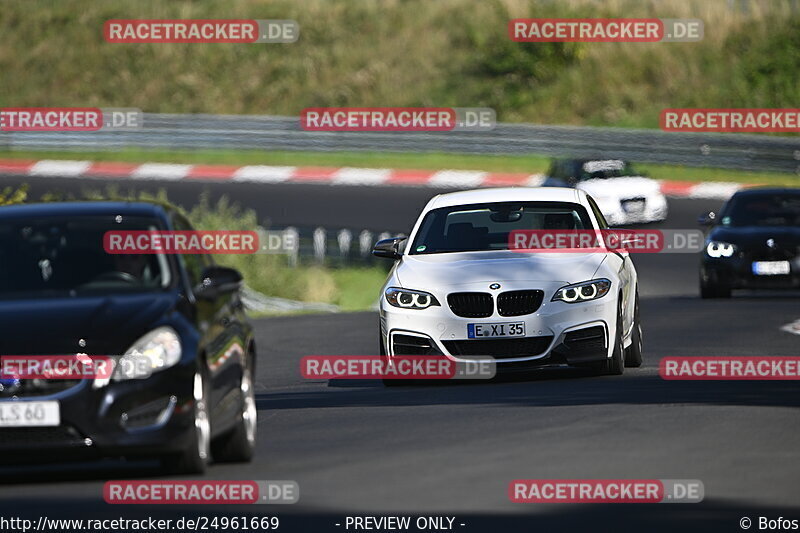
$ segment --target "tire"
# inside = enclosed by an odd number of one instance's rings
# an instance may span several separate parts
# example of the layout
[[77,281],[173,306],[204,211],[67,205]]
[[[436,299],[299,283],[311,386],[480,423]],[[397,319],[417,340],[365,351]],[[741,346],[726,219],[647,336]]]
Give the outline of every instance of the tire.
[[705,280],[701,277],[700,284],[700,294],[702,299],[725,298],[731,298],[731,290],[730,286],[719,282],[720,281],[711,281],[717,279],[715,275],[711,279]]
[[605,375],[622,375],[625,367],[625,358],[623,346],[623,327],[621,303],[621,294],[620,297],[620,303],[618,307],[616,333],[614,347],[611,358],[606,361]]
[[702,299],[711,299],[716,298],[716,287],[708,284],[708,283],[701,280],[700,285],[700,294]]
[[205,472],[210,456],[210,422],[207,403],[208,395],[208,385],[203,372],[199,369],[194,375],[194,432],[190,443],[186,450],[180,453],[162,457],[161,462],[162,469],[166,472],[172,474],[201,474]]
[[212,456],[216,462],[248,462],[252,460],[255,450],[257,426],[257,412],[255,400],[253,375],[255,354],[251,352],[247,357],[240,381],[240,387],[242,398],[242,404],[239,419],[234,429],[229,433],[216,439],[212,444]]
[[634,311],[634,319],[632,335],[632,343],[625,352],[625,366],[636,368],[642,365],[643,336],[641,327],[639,305],[639,300],[638,289],[635,296]]

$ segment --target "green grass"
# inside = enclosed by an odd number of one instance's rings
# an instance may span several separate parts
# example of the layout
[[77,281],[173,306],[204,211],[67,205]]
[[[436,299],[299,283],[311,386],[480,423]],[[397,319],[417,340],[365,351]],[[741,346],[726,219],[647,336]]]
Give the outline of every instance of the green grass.
[[[800,98],[797,70],[800,63],[800,19],[787,0],[746,1],[746,10],[727,0],[556,0],[242,0],[234,3],[224,0],[121,0],[105,2],[78,0],[28,0],[4,3],[0,23],[0,106],[69,106],[136,107],[148,112],[298,115],[303,108],[317,106],[442,106],[495,108],[499,121],[656,128],[660,110],[670,107],[795,107]],[[515,43],[507,37],[508,19],[520,17],[623,17],[700,18],[706,23],[703,41],[687,43]],[[139,19],[218,18],[295,19],[300,25],[300,40],[291,44],[108,44],[101,32],[106,19]]]
[[[370,309],[377,300],[380,293],[380,289],[387,277],[387,271],[385,267],[377,266],[375,267],[353,267],[342,269],[335,269],[330,272],[337,290],[337,294],[332,303],[338,304],[343,311],[352,311]],[[387,266],[391,262],[387,261]]]
[[[35,159],[73,159],[99,161],[187,163],[194,164],[313,166],[418,169],[439,170],[443,169],[480,170],[492,172],[529,173],[541,173],[547,170],[550,159],[541,155],[501,156],[438,153],[317,152],[240,150],[166,151],[125,150],[117,152],[21,151],[0,151],[0,158]],[[640,169],[656,179],[684,181],[715,181],[775,185],[800,186],[800,178],[792,174],[772,172],[752,172],[713,168],[647,164],[638,164]]]

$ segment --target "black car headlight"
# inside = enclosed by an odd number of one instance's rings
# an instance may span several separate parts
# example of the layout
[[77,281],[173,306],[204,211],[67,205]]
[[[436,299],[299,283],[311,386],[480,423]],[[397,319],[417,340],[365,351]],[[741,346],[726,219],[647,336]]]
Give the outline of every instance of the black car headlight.
[[597,299],[602,297],[608,293],[611,287],[611,281],[604,278],[568,285],[558,289],[552,299],[552,301],[562,301],[566,303],[575,303],[588,301]]
[[735,245],[725,242],[712,240],[707,243],[706,248],[706,252],[708,256],[714,258],[727,257],[731,257],[734,253],[736,249]]
[[436,298],[432,294],[421,291],[391,287],[385,290],[385,295],[386,299],[389,304],[395,307],[407,309],[424,309],[433,306],[439,306],[440,304]]
[[148,377],[153,373],[176,365],[180,360],[182,353],[180,338],[175,330],[170,327],[165,326],[154,329],[141,337],[126,351],[124,355],[116,360],[114,370],[111,378],[96,378],[93,387],[97,388],[107,385],[111,380],[116,381],[131,379],[142,379]]

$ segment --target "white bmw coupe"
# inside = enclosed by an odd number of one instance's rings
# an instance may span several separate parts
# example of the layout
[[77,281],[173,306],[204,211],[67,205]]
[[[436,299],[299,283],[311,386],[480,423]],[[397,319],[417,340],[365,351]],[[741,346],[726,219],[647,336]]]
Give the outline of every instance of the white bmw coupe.
[[375,245],[373,255],[395,259],[380,299],[380,355],[443,355],[455,361],[464,356],[493,356],[498,372],[550,365],[584,366],[604,374],[622,374],[624,368],[642,365],[642,332],[640,323],[637,273],[627,252],[608,249],[581,252],[556,250],[520,252],[509,248],[509,233],[516,230],[597,230],[609,228],[595,201],[583,190],[564,188],[496,188],[442,194],[428,201],[409,236],[382,240]]

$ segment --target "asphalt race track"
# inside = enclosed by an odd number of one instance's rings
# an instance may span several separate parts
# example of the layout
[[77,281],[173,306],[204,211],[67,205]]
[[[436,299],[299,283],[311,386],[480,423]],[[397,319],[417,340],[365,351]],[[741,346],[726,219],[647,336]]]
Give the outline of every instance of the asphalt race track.
[[[101,518],[206,514],[277,514],[284,530],[345,531],[344,516],[392,514],[455,516],[456,531],[740,531],[739,518],[751,517],[756,531],[758,517],[800,519],[800,416],[800,386],[795,382],[662,381],[656,369],[664,356],[800,355],[800,337],[779,329],[800,317],[800,296],[795,293],[736,293],[731,301],[700,301],[697,289],[697,256],[689,254],[642,254],[633,258],[640,275],[646,364],[619,377],[589,377],[569,371],[551,371],[489,383],[384,388],[380,382],[305,381],[299,375],[300,357],[315,354],[376,354],[376,313],[309,315],[255,320],[259,355],[257,383],[259,418],[258,454],[253,464],[210,466],[208,478],[296,480],[302,493],[294,506],[246,506],[217,508],[112,506],[102,500],[104,480],[158,476],[153,464],[120,462],[0,469],[0,509],[4,516]],[[146,189],[168,188],[171,200],[189,206],[204,187],[257,209],[260,217],[276,223],[406,230],[434,189],[283,184],[146,183]],[[705,485],[705,501],[697,504],[513,504],[507,496],[509,481],[522,478],[551,479],[700,479]],[[709,200],[670,200],[670,220],[658,227],[696,228],[696,215],[723,203]],[[98,187],[98,181],[44,178],[31,183],[34,198],[46,190]],[[0,187],[25,181],[19,177],[1,177]]]

